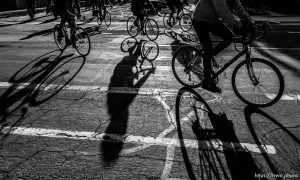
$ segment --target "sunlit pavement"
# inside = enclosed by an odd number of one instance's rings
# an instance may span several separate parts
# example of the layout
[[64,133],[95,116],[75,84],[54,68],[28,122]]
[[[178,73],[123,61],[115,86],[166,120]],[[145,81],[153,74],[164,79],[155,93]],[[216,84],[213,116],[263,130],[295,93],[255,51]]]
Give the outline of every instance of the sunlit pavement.
[[[186,41],[179,28],[174,27],[174,31],[165,35],[162,17],[153,17],[159,24],[160,34],[155,43],[149,41],[142,35],[130,40],[136,42],[136,48],[129,52],[121,51],[121,45],[129,36],[126,29],[126,21],[131,14],[128,5],[114,7],[111,11],[112,23],[108,28],[104,25],[98,27],[95,19],[91,19],[91,12],[85,10],[84,14],[90,22],[80,25],[89,31],[91,42],[91,53],[86,57],[82,57],[72,48],[68,48],[62,53],[58,49],[53,38],[53,27],[60,21],[39,12],[33,22],[29,21],[27,16],[0,17],[0,101],[1,130],[0,161],[0,179],[220,179],[258,179],[262,177],[273,179],[277,177],[299,179],[300,173],[299,119],[300,93],[300,55],[299,50],[300,18],[282,16],[254,17],[259,20],[266,19],[273,21],[273,28],[263,40],[255,42],[251,56],[267,59],[276,65],[284,75],[285,89],[282,99],[273,106],[260,109],[248,106],[238,99],[231,86],[231,75],[236,63],[220,76],[218,85],[223,89],[223,94],[212,94],[200,88],[195,89],[216,115],[209,117],[204,115],[206,111],[199,109],[200,119],[213,124],[209,129],[201,129],[188,107],[181,111],[181,126],[177,124],[175,105],[177,95],[182,86],[175,78],[171,69],[172,54]],[[142,56],[143,51],[142,46],[145,42],[153,45],[157,43],[159,51],[158,57],[151,63]],[[222,64],[236,53],[234,46],[230,46],[219,56]],[[193,104],[189,100],[187,106]],[[178,136],[185,140],[179,141]]]

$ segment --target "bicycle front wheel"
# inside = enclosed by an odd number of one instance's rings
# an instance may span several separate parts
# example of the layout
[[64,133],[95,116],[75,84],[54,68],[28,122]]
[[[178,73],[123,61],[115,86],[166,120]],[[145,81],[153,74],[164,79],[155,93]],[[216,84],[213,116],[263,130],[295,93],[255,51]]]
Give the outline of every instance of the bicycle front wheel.
[[181,29],[185,32],[189,31],[191,29],[192,25],[192,19],[190,15],[188,14],[183,14],[180,19],[179,24]]
[[136,19],[136,18],[132,16],[133,17],[129,17],[128,21],[127,19],[127,23],[126,25],[128,34],[132,37],[136,37],[138,33],[138,27],[134,25],[134,23]]
[[81,27],[77,27],[75,35],[76,45],[76,49],[81,56],[86,56],[90,53],[91,45],[90,39],[88,34],[85,29],[84,29]]
[[182,85],[187,87],[194,88],[201,86],[202,80],[204,79],[203,68],[203,61],[202,57],[203,51],[195,47],[191,46],[183,46],[177,50],[173,56],[172,61],[172,70],[175,77]]
[[58,47],[60,50],[64,50],[67,46],[67,42],[68,38],[67,32],[65,27],[63,27],[62,32],[62,33],[59,37],[59,33],[58,31],[59,25],[57,24],[54,29],[54,34],[53,32],[55,42]]
[[145,41],[147,42],[143,43],[142,48],[142,53],[143,57],[150,61],[152,61],[156,59],[158,57],[159,53],[159,48],[158,44],[154,41]]
[[145,24],[145,30],[146,36],[147,36],[149,40],[153,41],[157,39],[159,34],[159,28],[157,22],[153,19],[148,19]]
[[237,96],[246,104],[255,106],[260,107],[265,107],[270,106],[277,102],[281,97],[284,91],[284,80],[282,74],[276,66],[270,62],[263,59],[255,58],[251,59],[252,63],[249,65],[247,65],[247,61],[243,61],[239,64],[237,66],[234,70],[232,76],[232,83],[233,89]]

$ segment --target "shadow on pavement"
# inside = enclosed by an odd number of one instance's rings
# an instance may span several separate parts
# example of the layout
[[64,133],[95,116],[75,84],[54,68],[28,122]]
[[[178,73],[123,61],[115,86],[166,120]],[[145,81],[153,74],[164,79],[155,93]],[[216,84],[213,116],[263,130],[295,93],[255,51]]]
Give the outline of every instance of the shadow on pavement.
[[[283,173],[296,174],[300,172],[300,164],[299,166],[300,158],[299,154],[300,152],[300,147],[299,130],[300,124],[282,124],[278,121],[262,110],[255,107],[250,106],[246,106],[244,110],[245,118],[248,126],[250,130],[252,136],[259,148],[262,153],[264,159],[270,169],[269,172],[272,172],[274,174],[279,174]],[[264,147],[269,144],[271,144],[275,147],[276,153],[276,157],[272,156],[269,156]]]
[[[290,25],[282,23],[284,24],[280,24],[275,27],[274,26],[274,30],[267,32],[266,36],[261,40],[257,42],[261,42],[264,43],[268,46],[272,48],[278,48],[275,53],[276,55],[273,55],[268,52],[272,50],[266,50],[258,48],[257,52],[273,61],[273,62],[278,64],[291,71],[296,77],[300,78],[300,57],[299,53],[296,53],[300,50],[295,49],[300,47],[300,41],[297,39],[300,39],[300,23],[294,25]],[[284,57],[293,59],[292,63],[287,59]],[[283,55],[277,55],[277,52],[281,53]]]
[[[74,78],[84,65],[85,61],[85,57],[76,57],[70,58],[74,54],[62,55],[64,51],[56,50],[45,54],[39,57],[27,64],[19,70],[10,78],[7,90],[0,96],[0,138],[1,142],[5,137],[9,135],[13,127],[20,125],[25,117],[30,107],[36,107],[44,103],[52,98],[57,94]],[[81,63],[78,65],[72,64],[76,62]]]
[[[108,135],[104,137],[105,142],[104,140],[101,144],[102,157],[105,163],[104,165],[108,166],[114,162],[118,158],[119,154],[122,150],[124,142],[118,138],[112,140],[112,137],[122,137],[126,135],[128,123],[129,115],[129,106],[134,100],[138,94],[138,88],[141,88],[146,81],[152,73],[154,73],[155,69],[154,67],[146,69],[140,71],[138,65],[138,59],[141,54],[141,42],[136,41],[136,43],[128,49],[129,55],[124,57],[120,63],[115,67],[113,74],[110,80],[109,89],[107,96],[107,101],[108,113],[110,117],[110,121],[108,126],[104,132]],[[130,92],[122,92],[122,88],[129,88],[137,89],[137,92],[134,93]],[[133,71],[136,69],[136,72]]]
[[26,40],[32,38],[36,36],[41,36],[42,35],[46,36],[54,32],[54,28],[49,28],[51,29],[48,29],[36,32],[26,36],[26,37],[19,39],[22,40]]
[[[232,121],[228,119],[225,113],[221,114],[215,114],[206,101],[194,90],[186,88],[179,89],[176,99],[176,120],[178,135],[181,147],[181,151],[189,178],[193,180],[198,179],[232,179],[236,180],[247,179],[255,179],[255,173],[260,174],[261,172],[250,152],[240,143],[235,131]],[[198,143],[198,160],[195,155],[195,151],[187,148],[187,139],[195,139]]]

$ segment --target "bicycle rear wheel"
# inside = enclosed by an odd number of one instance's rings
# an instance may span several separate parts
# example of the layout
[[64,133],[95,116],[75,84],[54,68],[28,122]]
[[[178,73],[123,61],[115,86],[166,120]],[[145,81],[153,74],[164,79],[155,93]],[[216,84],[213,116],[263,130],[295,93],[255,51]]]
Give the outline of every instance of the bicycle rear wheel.
[[148,19],[145,23],[145,30],[146,36],[147,36],[149,40],[153,41],[157,39],[159,34],[159,28],[157,22],[153,19]]
[[132,16],[133,17],[129,17],[128,21],[127,19],[127,23],[126,25],[128,34],[132,37],[136,37],[138,33],[138,27],[134,25],[134,23],[136,19],[136,18]]
[[76,43],[76,49],[81,56],[87,56],[90,52],[91,45],[89,36],[85,29],[84,29],[81,27],[77,27],[75,35]]
[[67,46],[68,37],[66,27],[65,29],[65,25],[62,30],[62,35],[60,38],[59,35],[58,31],[59,25],[57,24],[54,29],[54,39],[56,44],[60,50],[64,50]]
[[239,64],[237,66],[234,70],[232,76],[232,83],[233,89],[237,96],[246,104],[255,106],[260,107],[265,107],[270,106],[277,102],[281,97],[284,91],[284,81],[283,77],[281,73],[275,65],[270,62],[263,59],[254,58],[250,60],[253,61],[248,69],[247,65],[247,61],[243,61]]
[[182,14],[182,16],[180,18],[179,24],[181,29],[185,32],[189,31],[191,29],[192,25],[192,19],[190,15],[188,14]]
[[104,20],[106,25],[109,27],[111,23],[111,14],[107,11],[105,15],[105,19]]
[[191,46],[183,46],[177,50],[173,56],[172,61],[172,70],[175,77],[178,81],[180,83],[184,86],[192,88],[195,88],[201,86],[202,80],[204,79],[203,68],[203,62],[202,55],[203,51],[195,47]]

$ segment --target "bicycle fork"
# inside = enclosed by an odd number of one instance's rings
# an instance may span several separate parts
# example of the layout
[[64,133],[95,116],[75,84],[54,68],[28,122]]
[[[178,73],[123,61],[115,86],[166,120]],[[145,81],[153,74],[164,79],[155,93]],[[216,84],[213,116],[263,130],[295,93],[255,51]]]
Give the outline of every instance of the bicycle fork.
[[259,83],[259,78],[257,78],[257,76],[255,74],[252,64],[251,56],[249,48],[251,47],[248,47],[250,46],[246,47],[246,63],[247,61],[246,66],[248,75],[250,79],[253,84],[253,85],[257,86]]

